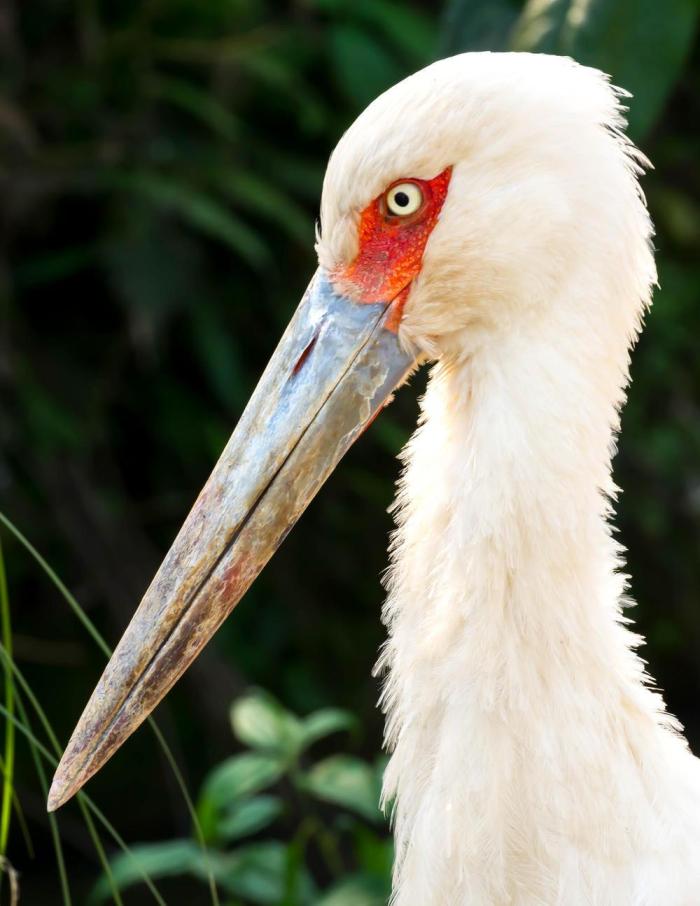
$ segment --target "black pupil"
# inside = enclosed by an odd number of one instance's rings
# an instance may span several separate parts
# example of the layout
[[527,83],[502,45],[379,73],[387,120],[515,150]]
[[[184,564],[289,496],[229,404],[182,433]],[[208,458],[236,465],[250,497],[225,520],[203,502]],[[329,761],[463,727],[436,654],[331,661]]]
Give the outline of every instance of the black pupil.
[[409,205],[410,200],[407,192],[400,191],[395,194],[394,198],[395,204],[399,207],[405,207]]

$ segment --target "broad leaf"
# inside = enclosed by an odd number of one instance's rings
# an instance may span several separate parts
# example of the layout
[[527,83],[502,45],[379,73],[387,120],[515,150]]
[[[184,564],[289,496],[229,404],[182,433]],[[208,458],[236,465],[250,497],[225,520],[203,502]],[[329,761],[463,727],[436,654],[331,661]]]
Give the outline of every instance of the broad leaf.
[[270,696],[261,692],[257,692],[236,701],[231,710],[231,720],[234,732],[241,742],[258,749],[276,753],[289,759],[296,757],[301,743],[302,729],[298,718],[286,710]]
[[[257,904],[279,904],[285,900],[288,860],[288,849],[282,842],[271,841],[262,843],[253,844],[235,851],[229,858],[226,870],[217,873],[217,879],[228,892]],[[309,874],[304,870],[300,878],[295,903],[304,904],[309,903],[313,894],[313,886]]]
[[611,75],[613,82],[634,95],[629,114],[630,134],[638,139],[648,131],[656,120],[677,78],[692,43],[700,7],[696,0],[669,0],[661,4],[656,0],[592,0],[585,4],[572,0],[529,0],[513,34],[512,49],[569,55],[581,63],[596,67]]
[[404,3],[399,4],[393,0],[360,0],[353,4],[353,14],[359,19],[363,19],[372,28],[382,32],[389,41],[406,54],[408,58],[418,65],[427,63],[433,55],[437,38],[434,18]]
[[384,906],[387,900],[387,894],[382,885],[378,880],[372,877],[363,875],[356,875],[345,879],[336,884],[317,901],[315,906]]
[[383,821],[382,816],[379,810],[380,785],[374,768],[358,758],[337,754],[318,763],[305,775],[304,785],[307,790],[319,798],[345,807],[373,821]]
[[334,708],[328,708],[316,711],[302,720],[302,744],[305,749],[319,740],[337,732],[353,729],[357,723],[355,717],[349,712]]
[[452,0],[445,7],[440,45],[441,56],[446,56],[467,51],[490,50],[494,51],[506,49],[510,31],[518,17],[519,5],[511,0]]
[[[120,890],[143,881],[145,875],[154,880],[191,873],[199,873],[203,872],[204,854],[193,840],[177,839],[171,841],[133,846],[129,853],[118,854],[110,863],[114,883]],[[111,888],[108,879],[103,876],[96,885],[90,897],[90,902],[99,902],[109,897]]]
[[[141,881],[145,873],[152,879],[188,875],[204,880],[210,868],[219,886],[228,892],[256,904],[279,904],[285,896],[287,877],[288,848],[282,843],[275,841],[251,844],[226,855],[215,852],[205,855],[192,840],[176,840],[165,843],[146,844],[133,848],[129,854],[119,855],[110,864],[117,888],[123,889]],[[301,906],[311,901],[314,891],[313,884],[307,871],[302,869],[299,879],[296,902]],[[110,894],[110,888],[106,878],[101,878],[91,894],[91,903],[103,902]]]
[[227,107],[211,92],[203,89],[190,80],[163,76],[153,80],[148,86],[154,97],[160,98],[174,105],[205,124],[214,132],[229,141],[239,138],[240,123]]
[[365,106],[378,95],[400,79],[405,73],[396,60],[375,36],[373,31],[367,30],[351,25],[336,25],[330,32],[330,57],[339,86],[351,102],[359,109]]
[[200,804],[222,810],[235,802],[260,791],[274,784],[283,774],[286,766],[284,760],[276,756],[260,753],[246,753],[229,758],[216,767],[205,780],[202,791]]
[[221,840],[230,841],[254,834],[271,824],[283,812],[283,805],[279,798],[271,796],[261,796],[248,800],[244,800],[231,806],[218,822],[217,827],[217,835]]
[[255,232],[216,199],[183,181],[149,170],[142,170],[137,172],[116,171],[104,176],[104,184],[108,187],[127,192],[148,202],[158,209],[176,214],[195,229],[226,244],[252,266],[259,269],[270,262],[270,251]]
[[373,829],[360,822],[356,822],[352,832],[355,841],[357,864],[364,874],[375,878],[386,879],[391,877],[392,866],[394,859],[394,844],[391,836],[380,837]]
[[226,169],[210,173],[218,188],[226,194],[234,204],[255,214],[283,228],[289,236],[306,247],[313,243],[313,220],[288,195],[275,187],[268,178],[260,179],[248,171]]
[[244,357],[235,332],[226,329],[226,324],[219,311],[215,307],[194,306],[190,314],[192,333],[192,344],[197,353],[200,366],[207,377],[211,388],[228,411],[241,411],[249,397],[250,390],[248,377],[243,368]]

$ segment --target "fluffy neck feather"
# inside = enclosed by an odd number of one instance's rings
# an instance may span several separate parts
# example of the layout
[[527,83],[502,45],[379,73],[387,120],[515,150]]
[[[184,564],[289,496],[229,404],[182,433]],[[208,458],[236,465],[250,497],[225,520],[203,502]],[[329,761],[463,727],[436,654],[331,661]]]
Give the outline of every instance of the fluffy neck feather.
[[484,906],[499,904],[599,904],[686,903],[680,888],[675,900],[665,870],[655,900],[652,867],[660,846],[686,847],[683,837],[698,815],[698,772],[659,697],[645,685],[643,669],[621,612],[625,582],[619,572],[620,552],[607,522],[611,495],[610,460],[626,374],[626,351],[612,358],[606,350],[572,354],[581,326],[569,321],[526,324],[465,357],[437,364],[422,406],[422,423],[409,445],[396,508],[398,523],[384,617],[390,634],[379,665],[389,671],[384,697],[389,747],[394,750],[385,779],[385,797],[394,798],[397,851],[395,903]]

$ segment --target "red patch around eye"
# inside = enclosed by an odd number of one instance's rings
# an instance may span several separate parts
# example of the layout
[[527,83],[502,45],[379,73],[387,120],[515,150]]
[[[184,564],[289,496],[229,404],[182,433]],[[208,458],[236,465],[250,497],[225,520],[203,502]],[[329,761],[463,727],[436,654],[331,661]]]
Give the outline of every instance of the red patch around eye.
[[[331,274],[335,286],[357,301],[368,303],[387,301],[392,302],[392,312],[386,326],[395,331],[398,327],[411,282],[419,273],[426,244],[439,216],[448,190],[452,169],[448,167],[431,180],[401,179],[393,183],[363,210],[359,225],[359,249],[356,258],[346,267]],[[393,186],[407,182],[413,183],[421,189],[423,200],[421,207],[413,214],[406,216],[389,214],[386,207],[386,194]]]

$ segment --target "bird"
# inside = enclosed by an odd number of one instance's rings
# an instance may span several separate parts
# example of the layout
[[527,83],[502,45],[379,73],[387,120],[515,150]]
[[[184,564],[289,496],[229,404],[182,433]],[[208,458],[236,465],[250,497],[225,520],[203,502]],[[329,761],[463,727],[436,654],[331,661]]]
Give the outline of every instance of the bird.
[[395,847],[392,906],[696,906],[700,903],[700,766],[645,668],[631,621],[623,552],[611,525],[617,493],[611,468],[630,376],[630,358],[656,285],[652,226],[639,180],[649,163],[626,136],[626,94],[605,75],[570,59],[542,54],[478,52],[441,59],[390,88],[371,103],[340,138],[325,172],[316,245],[319,268],[224,451],[110,661],[67,746],[51,788],[48,807],[54,810],[74,794],[152,710],[240,599],[350,445],[422,363],[431,369],[416,431],[403,451],[383,614],[387,635],[378,663],[389,755],[382,801],[392,810]]

